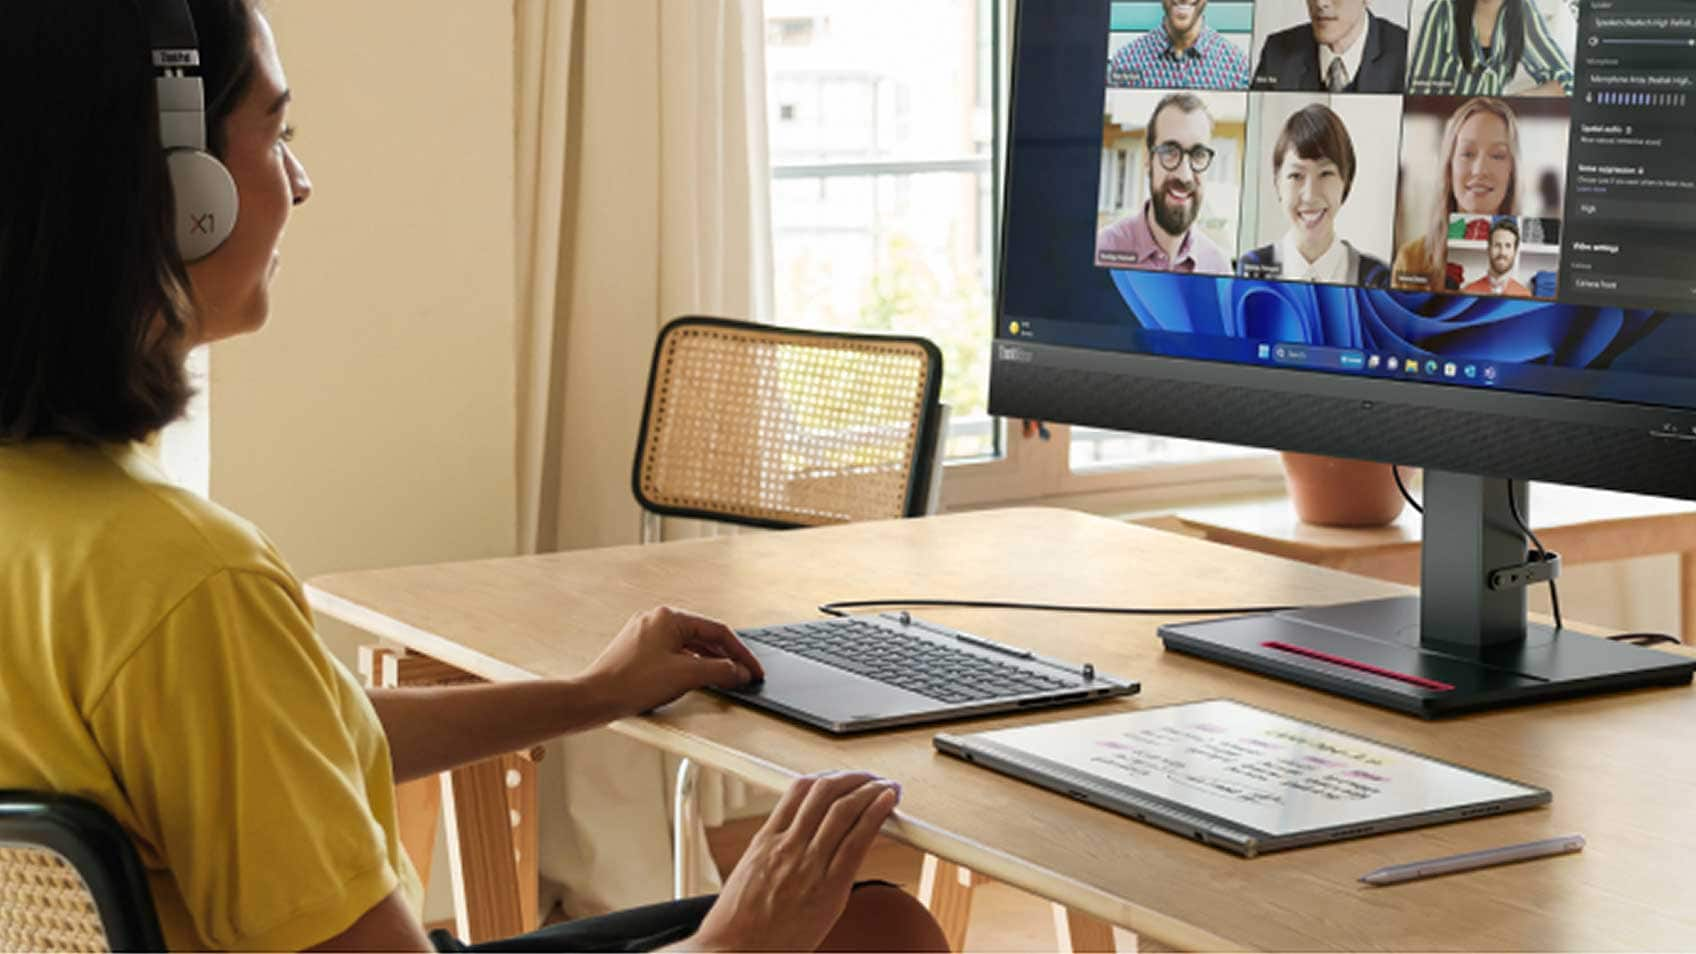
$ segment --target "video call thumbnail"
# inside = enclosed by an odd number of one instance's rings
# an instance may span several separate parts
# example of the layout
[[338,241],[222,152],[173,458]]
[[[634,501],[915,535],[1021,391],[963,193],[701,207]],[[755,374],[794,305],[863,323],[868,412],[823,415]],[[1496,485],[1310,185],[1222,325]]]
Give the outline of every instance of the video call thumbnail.
[[1250,89],[1281,92],[1402,93],[1407,66],[1408,33],[1407,28],[1408,0],[1299,0],[1259,0],[1255,8],[1254,37],[1255,60]]
[[1140,90],[1108,90],[1106,96],[1095,259],[1098,266],[1229,276],[1236,256],[1248,101],[1247,93]]
[[[1537,286],[1552,290],[1558,275],[1559,224],[1565,192],[1570,104],[1565,98],[1502,99],[1491,97],[1408,97],[1403,100],[1400,186],[1397,204],[1397,253],[1392,266],[1391,287],[1419,291],[1463,291],[1485,294],[1514,294],[1496,289]],[[1486,217],[1491,231],[1500,222],[1503,248],[1490,255],[1491,232],[1478,236],[1486,227],[1475,222]],[[1451,235],[1458,215],[1463,218],[1460,237]],[[1509,223],[1518,241],[1507,243]],[[1537,242],[1528,242],[1526,233],[1534,231]]]
[[1248,90],[1254,3],[1250,0],[1136,0],[1110,3],[1111,17],[1106,86],[1115,89],[1215,90]]
[[1447,243],[1447,262],[1459,285],[1458,290],[1469,295],[1554,299],[1558,291],[1559,241],[1560,219],[1509,215],[1475,216],[1456,213],[1450,216]]
[[1408,56],[1407,93],[1414,95],[1571,96],[1573,81],[1572,67],[1576,46],[1578,0],[1500,0],[1493,18],[1487,16],[1488,34],[1478,24],[1480,11],[1487,12],[1490,6],[1477,0],[1411,0],[1410,22],[1416,25]]
[[1336,96],[1305,93],[1273,93],[1255,96],[1250,116],[1240,257],[1235,274],[1245,278],[1294,280],[1383,288],[1389,285],[1398,169],[1383,146],[1400,138],[1400,97],[1391,95]]

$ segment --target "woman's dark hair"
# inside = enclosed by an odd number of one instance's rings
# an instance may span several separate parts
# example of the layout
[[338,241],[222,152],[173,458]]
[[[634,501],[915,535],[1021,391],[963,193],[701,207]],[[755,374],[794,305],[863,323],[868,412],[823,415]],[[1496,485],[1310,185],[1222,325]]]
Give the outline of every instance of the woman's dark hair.
[[[1525,23],[1524,0],[1504,0],[1505,15],[1502,22],[1502,29],[1493,37],[1494,45],[1502,51],[1507,67],[1505,76],[1510,77],[1518,69],[1525,45]],[[1471,73],[1478,66],[1473,61],[1474,16],[1477,0],[1453,0],[1454,33],[1457,50],[1466,71]]]
[[[188,277],[175,241],[173,202],[160,137],[147,12],[157,0],[9,0],[0,7],[0,283],[0,444],[52,436],[95,442],[140,440],[180,416],[192,394],[183,365],[193,317]],[[224,123],[254,77],[251,0],[189,0],[200,39],[210,150],[222,154]]]
[[1349,196],[1356,171],[1356,157],[1348,131],[1340,117],[1325,105],[1311,104],[1290,115],[1273,148],[1272,161],[1275,180],[1279,174],[1288,152],[1293,149],[1299,158],[1311,161],[1326,159],[1336,164],[1345,181],[1344,200]]

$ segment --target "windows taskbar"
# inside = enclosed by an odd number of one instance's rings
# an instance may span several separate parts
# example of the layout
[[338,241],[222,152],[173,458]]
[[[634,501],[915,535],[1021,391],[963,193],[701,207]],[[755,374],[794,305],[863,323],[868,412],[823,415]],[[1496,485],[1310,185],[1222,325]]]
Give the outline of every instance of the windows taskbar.
[[1439,355],[1415,350],[1392,351],[1337,347],[1181,332],[1163,332],[1134,327],[1007,317],[999,324],[997,341],[1018,341],[1150,355],[1485,388],[1546,395],[1696,409],[1696,379],[1613,369],[1557,367],[1500,360]]

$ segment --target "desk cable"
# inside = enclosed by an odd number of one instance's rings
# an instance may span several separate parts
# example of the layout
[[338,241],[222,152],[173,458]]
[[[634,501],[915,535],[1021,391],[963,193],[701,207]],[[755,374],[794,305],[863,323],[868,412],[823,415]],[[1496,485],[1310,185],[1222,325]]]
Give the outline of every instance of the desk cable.
[[[1301,608],[1292,605],[1229,606],[1225,607],[1138,607],[1044,603],[1009,601],[890,597],[886,598],[835,601],[819,604],[818,611],[828,616],[847,617],[850,610],[887,607],[973,608],[1096,614],[1150,616],[1209,616],[1283,612]],[[1510,511],[1519,527],[1531,541],[1536,553],[1535,561],[1529,566],[1544,569],[1538,575],[1548,582],[1556,631],[1562,630],[1563,626],[1554,576],[1558,574],[1559,557],[1544,548],[1534,532],[1523,522],[1509,485]],[[1624,633],[1606,637],[1615,641],[1627,641],[1644,646],[1666,643],[1679,644],[1679,640],[1667,634],[1653,633]],[[1409,492],[1396,465],[1390,465],[1396,484],[1407,503],[1417,512],[1424,513],[1421,505]]]

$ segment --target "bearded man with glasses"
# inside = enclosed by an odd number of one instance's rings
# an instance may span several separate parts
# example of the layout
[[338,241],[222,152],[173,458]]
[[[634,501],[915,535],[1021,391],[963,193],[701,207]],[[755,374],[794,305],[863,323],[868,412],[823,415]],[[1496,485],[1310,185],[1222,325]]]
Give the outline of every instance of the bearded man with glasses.
[[1211,146],[1213,120],[1199,96],[1181,92],[1165,95],[1156,106],[1145,129],[1145,144],[1148,151],[1148,198],[1141,208],[1098,232],[1095,261],[1101,266],[1222,275],[1232,274],[1228,255],[1212,240],[1195,227],[1205,198],[1205,176],[1216,154]]

